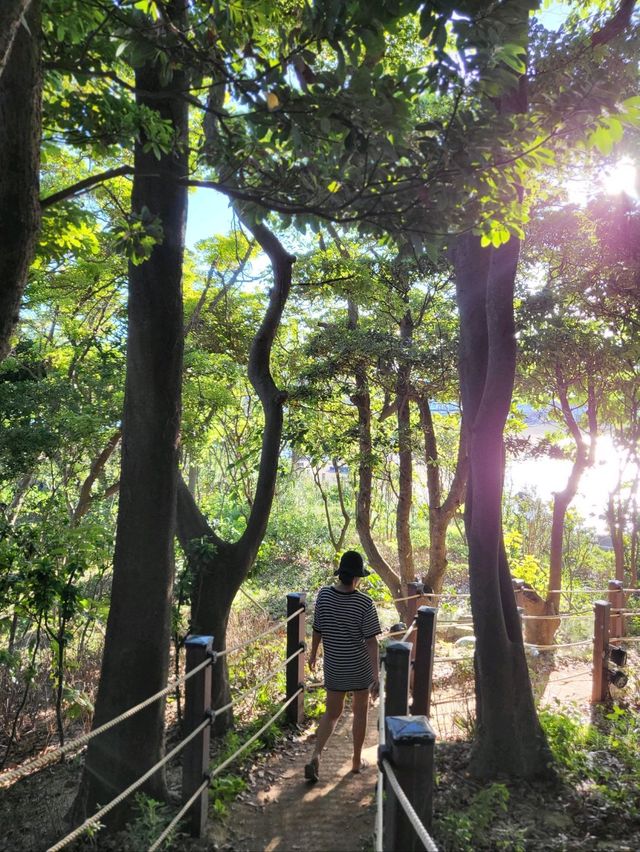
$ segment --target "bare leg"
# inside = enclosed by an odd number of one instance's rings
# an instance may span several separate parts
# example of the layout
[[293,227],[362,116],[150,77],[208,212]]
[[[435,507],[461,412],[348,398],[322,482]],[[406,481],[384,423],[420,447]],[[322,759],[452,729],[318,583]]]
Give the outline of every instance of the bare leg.
[[352,729],[353,737],[353,749],[352,772],[359,772],[361,768],[361,754],[367,728],[367,724],[369,697],[369,689],[355,691],[353,694],[353,725]]
[[316,742],[313,757],[319,757],[323,749],[334,730],[343,710],[345,696],[345,692],[338,692],[327,690],[326,705],[326,709],[319,723],[316,738]]

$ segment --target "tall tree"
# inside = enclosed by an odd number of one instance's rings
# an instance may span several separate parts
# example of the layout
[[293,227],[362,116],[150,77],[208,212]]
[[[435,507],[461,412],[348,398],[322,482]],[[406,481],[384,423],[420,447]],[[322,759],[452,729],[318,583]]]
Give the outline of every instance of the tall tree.
[[[127,359],[119,503],[112,594],[99,687],[93,724],[97,727],[162,688],[167,681],[170,639],[170,601],[174,569],[173,546],[178,467],[183,343],[182,274],[188,191],[180,182],[188,167],[188,112],[183,93],[189,84],[187,74],[178,61],[169,70],[161,60],[186,23],[187,0],[169,0],[163,7],[163,18],[155,22],[146,17],[141,36],[157,47],[136,70],[136,104],[155,113],[170,126],[174,141],[168,153],[160,150],[142,134],[135,144],[131,223],[136,244],[129,268]],[[92,741],[88,750],[82,783],[74,808],[77,819],[109,800],[162,757],[164,742],[164,701],[160,700]],[[158,799],[166,796],[165,773],[161,769],[149,779],[144,790]],[[112,814],[114,824],[124,819],[125,806]]]
[[10,3],[0,14],[0,321],[0,360],[6,356],[10,347],[10,338],[18,319],[19,308],[35,246],[40,217],[39,196],[39,169],[40,159],[42,80],[41,65],[41,0],[33,0],[29,3]]
[[[475,637],[476,707],[477,723],[472,760],[473,772],[485,778],[501,773],[529,778],[548,774],[552,756],[537,717],[525,655],[521,629],[504,544],[502,525],[502,496],[504,469],[503,429],[510,409],[515,376],[516,349],[513,296],[520,244],[513,235],[505,246],[483,248],[478,237],[468,234],[459,238],[454,251],[457,296],[460,318],[460,382],[464,422],[468,437],[469,475],[465,505],[465,522],[469,551],[469,577]],[[527,111],[526,78],[522,76],[505,87],[496,105],[497,114],[511,115]],[[510,28],[510,37],[525,48],[527,44],[529,9],[537,4],[522,2],[505,12],[499,25]],[[521,197],[521,188],[513,187],[514,194]]]

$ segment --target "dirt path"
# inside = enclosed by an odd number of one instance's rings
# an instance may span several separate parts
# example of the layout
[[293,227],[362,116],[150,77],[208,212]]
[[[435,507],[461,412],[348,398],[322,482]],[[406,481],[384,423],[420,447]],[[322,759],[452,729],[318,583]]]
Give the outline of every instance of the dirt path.
[[357,852],[370,847],[373,834],[377,743],[377,707],[370,710],[368,731],[363,756],[370,766],[360,775],[351,774],[351,733],[352,713],[345,711],[323,756],[319,783],[311,784],[303,779],[303,768],[312,750],[313,731],[296,738],[285,752],[275,755],[252,773],[253,787],[232,806],[227,820],[228,834],[221,848],[235,852],[347,852]]

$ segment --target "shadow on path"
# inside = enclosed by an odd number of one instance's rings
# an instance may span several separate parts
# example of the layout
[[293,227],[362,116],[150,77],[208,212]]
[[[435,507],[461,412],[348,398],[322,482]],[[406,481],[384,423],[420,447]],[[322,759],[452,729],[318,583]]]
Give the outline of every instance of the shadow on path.
[[231,807],[227,820],[228,834],[222,849],[245,852],[355,852],[371,847],[374,822],[377,740],[377,707],[369,709],[369,723],[363,757],[370,765],[360,774],[351,773],[351,734],[352,714],[346,710],[323,754],[319,782],[313,784],[303,780],[304,765],[311,754],[315,728],[291,742],[290,748],[274,756],[254,773],[255,787]]

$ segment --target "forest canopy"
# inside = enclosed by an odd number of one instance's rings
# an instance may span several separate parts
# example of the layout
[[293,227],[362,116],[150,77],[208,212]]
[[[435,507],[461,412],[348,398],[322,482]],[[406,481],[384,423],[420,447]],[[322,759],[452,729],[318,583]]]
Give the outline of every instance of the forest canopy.
[[[398,619],[408,619],[407,585],[420,579],[432,594],[468,593],[475,634],[476,722],[469,768],[476,777],[549,778],[553,758],[535,706],[518,608],[547,620],[525,626],[524,640],[546,647],[558,642],[563,593],[572,588],[602,588],[612,578],[635,590],[638,577],[640,203],[638,199],[638,18],[634,2],[416,2],[412,0],[289,0],[217,3],[200,0],[15,0],[0,9],[0,677],[6,695],[1,722],[2,767],[18,761],[29,720],[41,715],[62,743],[79,717],[100,725],[163,687],[188,633],[212,635],[217,652],[226,647],[230,613],[242,603],[276,615],[287,591],[314,590],[328,580],[342,551],[355,546],[373,570],[370,593]],[[72,817],[78,821],[154,764],[164,749],[164,701],[90,744]],[[213,707],[226,707],[231,689],[227,659],[214,662]],[[166,800],[166,777],[158,771],[143,789]],[[235,724],[229,709],[214,721],[219,735]],[[515,602],[513,580],[524,583],[525,599]]]

